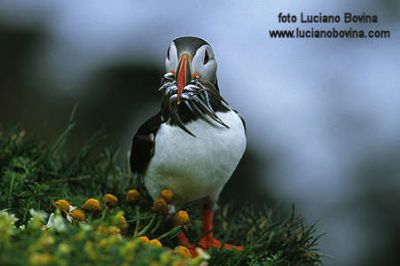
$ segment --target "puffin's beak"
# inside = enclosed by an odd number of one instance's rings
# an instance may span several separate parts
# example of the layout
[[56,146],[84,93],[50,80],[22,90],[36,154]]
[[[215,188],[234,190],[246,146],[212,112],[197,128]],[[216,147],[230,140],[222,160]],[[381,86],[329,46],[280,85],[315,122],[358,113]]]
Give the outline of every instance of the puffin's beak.
[[183,54],[180,59],[178,65],[176,72],[177,82],[177,101],[178,105],[180,103],[180,99],[184,88],[191,80],[190,60],[190,56],[187,54]]

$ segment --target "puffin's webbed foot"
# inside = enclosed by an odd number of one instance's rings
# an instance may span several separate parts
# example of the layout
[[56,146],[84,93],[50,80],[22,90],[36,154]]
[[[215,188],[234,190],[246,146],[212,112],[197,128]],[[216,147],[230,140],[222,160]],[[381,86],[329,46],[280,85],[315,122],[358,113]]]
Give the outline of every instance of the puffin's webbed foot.
[[178,237],[180,244],[188,248],[193,257],[197,257],[198,255],[197,251],[196,250],[195,246],[192,245],[184,233],[185,232],[180,232],[182,233],[179,233]]
[[228,244],[224,244],[222,245],[220,240],[217,239],[212,236],[206,235],[199,241],[199,246],[204,249],[207,250],[211,248],[222,249],[220,248],[230,249],[234,249],[238,251],[243,251],[244,247],[243,246],[239,246]]
[[243,246],[239,246],[228,244],[226,244],[222,245],[220,240],[217,239],[213,237],[213,232],[212,234],[213,226],[213,218],[214,214],[212,208],[208,205],[206,204],[204,208],[204,218],[203,231],[205,235],[204,236],[199,242],[200,247],[201,247],[206,250],[210,249],[211,248],[215,248],[219,249],[221,248],[232,249],[236,249],[237,251],[241,251],[245,248]]

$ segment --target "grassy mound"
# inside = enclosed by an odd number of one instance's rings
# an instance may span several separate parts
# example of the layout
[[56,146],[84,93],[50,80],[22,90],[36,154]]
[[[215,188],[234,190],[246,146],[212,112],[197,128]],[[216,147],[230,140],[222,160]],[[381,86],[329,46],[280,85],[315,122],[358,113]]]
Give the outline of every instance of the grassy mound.
[[[314,226],[304,226],[301,218],[293,214],[283,219],[268,208],[259,210],[249,207],[237,210],[225,205],[217,214],[215,234],[221,241],[246,246],[243,252],[213,249],[195,258],[188,256],[176,240],[176,235],[181,231],[185,231],[194,244],[201,238],[201,224],[196,208],[186,210],[191,220],[183,224],[176,224],[175,218],[154,209],[153,203],[139,184],[136,184],[127,166],[117,160],[117,152],[109,149],[99,150],[97,135],[90,139],[76,154],[68,155],[66,149],[67,138],[74,126],[74,122],[70,121],[66,129],[54,141],[41,141],[17,127],[0,129],[0,191],[0,228],[0,265],[131,265],[244,265],[320,265],[320,260]],[[72,213],[72,209],[63,209],[55,203],[60,199],[64,199],[79,209],[87,208],[81,213]],[[95,211],[89,209],[83,204],[91,197],[100,204],[99,209]],[[127,198],[127,191],[135,187],[141,194],[134,200]],[[108,193],[115,195],[119,202],[111,205],[104,196]],[[51,227],[46,226],[52,213]]]

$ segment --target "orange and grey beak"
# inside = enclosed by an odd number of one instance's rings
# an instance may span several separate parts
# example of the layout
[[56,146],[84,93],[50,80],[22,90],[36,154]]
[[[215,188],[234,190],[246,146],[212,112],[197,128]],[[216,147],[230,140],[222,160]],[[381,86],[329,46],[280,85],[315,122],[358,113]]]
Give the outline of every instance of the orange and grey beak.
[[176,72],[177,82],[177,102],[179,105],[182,93],[185,86],[188,85],[191,80],[190,60],[190,56],[187,54],[183,54],[180,59],[178,65]]

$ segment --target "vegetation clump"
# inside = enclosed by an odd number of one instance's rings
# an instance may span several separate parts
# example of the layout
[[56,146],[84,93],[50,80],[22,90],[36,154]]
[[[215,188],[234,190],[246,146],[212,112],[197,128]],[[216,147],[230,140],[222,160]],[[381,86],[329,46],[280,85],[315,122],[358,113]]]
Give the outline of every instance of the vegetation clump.
[[18,127],[0,128],[0,211],[0,265],[200,265],[284,265],[319,265],[321,257],[317,248],[317,239],[315,226],[304,226],[301,218],[293,214],[283,219],[269,208],[257,209],[250,207],[236,209],[226,206],[216,213],[214,234],[220,241],[244,245],[244,251],[222,249],[198,250],[199,256],[194,258],[189,250],[178,241],[177,235],[184,230],[192,243],[197,243],[202,236],[200,215],[195,208],[171,213],[169,205],[173,199],[173,191],[166,189],[161,192],[159,197],[153,202],[124,165],[119,162],[116,150],[106,148],[102,151],[98,150],[98,135],[94,136],[74,154],[69,154],[67,147],[68,136],[75,125],[72,118],[65,130],[54,141],[41,141]]

